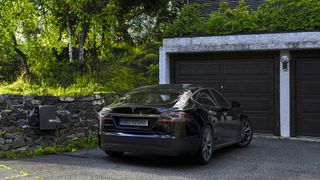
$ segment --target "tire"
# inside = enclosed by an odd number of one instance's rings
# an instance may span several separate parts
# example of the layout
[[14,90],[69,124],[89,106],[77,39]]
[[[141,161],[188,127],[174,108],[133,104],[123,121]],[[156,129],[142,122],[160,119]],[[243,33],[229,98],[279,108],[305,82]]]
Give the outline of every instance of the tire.
[[237,145],[239,147],[244,147],[248,146],[251,142],[253,135],[253,130],[252,123],[247,119],[243,119],[241,122],[241,124],[239,132],[239,139]]
[[207,125],[206,125],[201,135],[201,142],[199,148],[199,149],[196,155],[196,159],[199,164],[206,164],[210,162],[212,157],[213,149],[213,132],[211,126]]
[[110,157],[120,157],[124,155],[124,152],[109,151],[108,151],[105,151],[106,154]]

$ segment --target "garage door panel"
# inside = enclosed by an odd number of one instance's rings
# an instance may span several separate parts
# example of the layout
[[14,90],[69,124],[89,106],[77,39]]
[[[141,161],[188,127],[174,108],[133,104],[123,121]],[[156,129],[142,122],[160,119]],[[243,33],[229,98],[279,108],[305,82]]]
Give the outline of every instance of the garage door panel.
[[310,98],[305,98],[301,97],[303,98],[302,101],[302,105],[304,106],[300,106],[301,108],[301,113],[319,113],[320,116],[320,98],[318,99],[319,98],[308,99]]
[[268,96],[263,97],[259,95],[254,96],[254,95],[241,96],[237,95],[227,95],[228,99],[231,101],[241,102],[241,105],[245,110],[265,112],[272,113],[273,102],[271,101],[270,100]]
[[320,114],[318,113],[301,113],[303,114],[299,114],[301,115],[296,118],[300,119],[310,122],[319,122],[320,120]]
[[318,77],[319,75],[314,74],[311,74],[307,75],[299,75],[297,78],[297,80],[304,82],[317,82],[319,81]]
[[226,80],[230,80],[241,81],[239,80],[246,81],[265,81],[269,82],[271,80],[272,82],[272,79],[269,79],[273,76],[269,74],[259,75],[254,75],[250,74],[252,75],[246,74],[236,74],[238,75],[232,74],[224,74],[224,79]]
[[256,59],[250,60],[250,59],[245,61],[241,60],[234,60],[234,62],[225,62],[224,71],[225,74],[238,74],[236,75],[247,74],[251,75],[254,74],[271,74],[272,76],[272,72],[268,71],[271,67],[272,69],[272,64],[265,62],[262,61],[266,59],[258,59],[262,62],[251,62],[249,61],[253,61]]
[[299,132],[298,130],[299,135],[303,135],[308,136],[308,135],[313,136],[319,136],[320,128],[320,126],[315,126],[315,124],[319,124],[320,122],[320,116],[317,114],[304,114],[303,117],[302,116],[299,120],[304,123],[300,123],[299,126]]
[[201,76],[196,76],[188,75],[184,75],[184,77],[180,77],[175,79],[178,81],[192,81],[194,82],[199,81],[210,82],[217,81],[221,82],[221,77],[219,76],[208,76],[210,77],[206,76],[207,77]]
[[177,83],[178,82],[181,84],[190,84],[205,85],[218,89],[220,89],[221,83],[220,81],[214,80],[205,80],[197,79],[189,80],[181,79],[177,79]]
[[225,80],[224,83],[224,92],[227,93],[231,93],[235,92],[242,93],[260,93],[258,94],[265,93],[272,93],[274,89],[273,88],[272,83],[268,82],[252,81],[245,81],[247,80],[239,81],[229,80]]
[[301,75],[311,75],[316,74],[320,75],[320,72],[318,68],[319,66],[319,62],[316,62],[320,59],[316,57],[311,58],[303,57],[305,58],[300,58],[303,59],[303,63],[301,65],[301,71],[302,69]]
[[295,79],[296,92],[295,95],[295,106],[296,116],[295,120],[296,132],[297,135],[306,136],[316,136],[320,137],[320,51],[314,51],[312,52],[297,52],[293,53],[293,58],[296,64]]
[[197,84],[201,82],[203,83],[210,84],[210,83],[213,84],[220,84],[221,82],[220,80],[212,79],[204,79],[198,78],[188,79],[190,80],[186,79],[182,79],[178,78],[177,81],[179,81],[181,83],[195,83]]
[[179,74],[184,75],[216,75],[221,74],[221,64],[219,63],[196,63],[198,62],[193,63],[177,62],[177,70]]
[[[301,87],[300,92],[297,92],[303,95],[318,95],[316,94],[320,95],[320,79],[317,79],[317,81],[305,81],[301,80],[300,83],[301,83]],[[305,79],[309,79],[311,78],[305,77]],[[315,78],[314,76],[313,78]],[[320,72],[320,69],[319,70]]]
[[223,93],[228,99],[240,102],[245,109],[253,123],[255,132],[275,133],[275,83],[276,79],[275,56],[279,57],[279,55],[264,53],[252,53],[255,55],[250,54],[246,55],[243,54],[239,56],[236,53],[233,57],[226,55],[220,56],[216,54],[193,54],[185,55],[177,54],[170,57],[173,63],[174,74],[172,83],[189,83],[194,84],[207,85],[216,89]]
[[272,120],[274,117],[269,114],[261,113],[256,113],[244,112],[247,113],[249,118],[252,122],[255,131],[258,130],[258,132],[265,133],[269,133],[271,132],[267,129],[272,129],[274,125]]

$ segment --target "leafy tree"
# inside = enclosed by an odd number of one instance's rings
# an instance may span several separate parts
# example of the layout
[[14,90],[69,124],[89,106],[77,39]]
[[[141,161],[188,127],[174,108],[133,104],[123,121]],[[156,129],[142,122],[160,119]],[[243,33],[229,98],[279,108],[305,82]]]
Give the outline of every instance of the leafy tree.
[[[58,37],[54,36],[53,37],[54,38],[58,38],[54,41],[51,41],[55,44],[60,44],[55,41],[62,41],[63,39],[63,34],[66,30],[67,31],[68,41],[68,48],[69,62],[74,62],[74,53],[73,48],[74,42],[73,38],[75,29],[78,21],[78,18],[74,12],[73,12],[71,7],[72,1],[60,0],[39,0],[35,3],[37,3],[41,9],[42,13],[42,18],[45,19],[45,23],[43,28],[47,29],[46,33],[47,35],[51,31],[59,32],[58,33]],[[58,56],[57,47],[52,47],[57,58],[59,59]],[[47,36],[46,38],[48,39],[52,38]]]
[[[178,9],[172,5],[181,6],[182,2],[177,0],[172,1],[166,0],[157,1],[153,0],[143,1],[131,1],[125,0],[119,1],[111,0],[107,1],[101,0],[96,1],[90,0],[69,1],[63,0],[54,1],[56,0],[43,1],[38,2],[48,17],[53,17],[55,25],[59,27],[60,32],[59,41],[63,40],[61,34],[66,31],[68,35],[69,55],[70,62],[73,62],[74,58],[73,56],[75,46],[78,50],[79,56],[78,60],[83,71],[85,63],[85,49],[87,49],[90,56],[86,58],[95,60],[98,58],[106,59],[110,58],[111,49],[113,44],[121,41],[132,44],[136,42],[142,43],[151,39],[161,32],[161,24],[172,20]],[[165,16],[169,16],[172,18],[162,18]],[[157,37],[159,39],[161,35]]]
[[[129,89],[135,86],[157,82],[158,60],[158,47],[166,25],[172,22],[183,5],[183,0],[140,0],[136,1],[122,0],[76,0],[0,0],[0,34],[2,38],[0,45],[0,70],[3,62],[12,64],[19,62],[20,66],[10,66],[15,68],[12,80],[20,74],[33,78],[19,78],[11,84],[2,84],[6,90],[0,89],[0,92],[11,92],[45,94],[86,94],[101,90]],[[8,77],[7,72],[4,76]]]
[[131,43],[137,42],[139,43],[153,40],[157,41],[161,40],[164,31],[167,24],[172,23],[175,19],[180,10],[186,3],[182,0],[139,0],[135,1],[127,0],[120,0],[119,3],[119,7],[117,12],[117,16],[119,20],[119,26],[117,31],[119,32],[122,39],[125,40],[131,40]]
[[37,10],[33,3],[28,0],[16,0],[8,1],[4,0],[0,2],[0,36],[2,37],[0,43],[0,51],[8,53],[8,57],[12,57],[14,59],[20,59],[21,63],[25,75],[29,75],[30,73],[28,61],[29,61],[28,48],[28,42],[32,43],[37,40],[38,28]]

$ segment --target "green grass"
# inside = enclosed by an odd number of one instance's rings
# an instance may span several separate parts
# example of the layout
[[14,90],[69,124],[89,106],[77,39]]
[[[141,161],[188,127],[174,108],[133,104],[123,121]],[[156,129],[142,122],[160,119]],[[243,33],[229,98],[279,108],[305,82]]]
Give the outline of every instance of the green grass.
[[114,93],[114,90],[111,89],[101,84],[95,83],[96,82],[75,83],[65,87],[63,86],[49,86],[45,84],[39,84],[30,82],[26,80],[20,79],[19,79],[12,83],[5,83],[7,82],[0,83],[0,94],[26,95],[37,95],[41,96],[41,95],[64,96],[85,96],[100,93]]
[[111,60],[98,62],[89,62],[86,66],[86,71],[82,72],[78,70],[78,64],[68,63],[64,61],[58,62],[53,58],[43,61],[36,59],[29,63],[30,74],[26,75],[23,71],[11,78],[7,77],[5,81],[0,83],[0,94],[30,95],[74,96],[85,96],[100,93],[114,93],[131,90],[136,87],[158,83],[158,74],[159,68],[157,51],[158,53],[158,45],[150,47],[141,46],[132,48],[131,46],[127,45],[128,46]]

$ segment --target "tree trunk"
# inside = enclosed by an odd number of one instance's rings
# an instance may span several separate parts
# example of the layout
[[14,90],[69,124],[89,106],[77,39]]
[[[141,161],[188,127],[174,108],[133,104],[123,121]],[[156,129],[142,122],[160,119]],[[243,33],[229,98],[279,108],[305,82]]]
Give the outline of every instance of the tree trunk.
[[21,64],[25,73],[25,75],[29,76],[30,75],[30,71],[27,63],[28,62],[28,58],[26,54],[19,49],[18,46],[17,41],[15,35],[12,34],[12,38],[14,45],[14,50],[21,58]]
[[73,57],[73,50],[72,35],[73,37],[72,29],[70,23],[69,17],[67,15],[66,19],[67,17],[66,21],[67,19],[67,24],[68,38],[69,54],[69,62],[72,62],[70,63],[74,62]]
[[19,48],[15,47],[14,49],[16,53],[20,56],[22,60],[21,59],[22,66],[24,70],[24,71],[28,77],[29,74],[30,76],[30,71],[28,66],[27,64],[28,58]]
[[80,70],[83,71],[85,70],[85,56],[84,47],[86,40],[89,30],[90,25],[89,24],[88,22],[84,22],[84,23],[82,27],[82,31],[80,33],[79,54],[79,58]]

